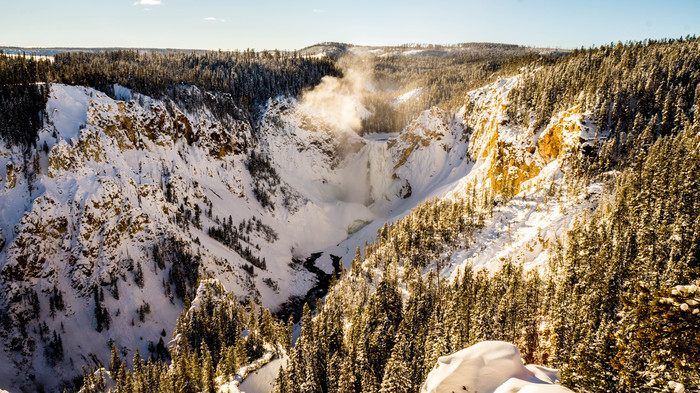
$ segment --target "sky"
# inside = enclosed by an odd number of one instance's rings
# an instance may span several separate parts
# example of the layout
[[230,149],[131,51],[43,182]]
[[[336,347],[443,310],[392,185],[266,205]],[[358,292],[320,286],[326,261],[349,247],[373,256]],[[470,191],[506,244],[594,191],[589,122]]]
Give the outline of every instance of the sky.
[[395,45],[407,43],[453,44],[463,42],[503,42],[538,47],[565,48],[589,47],[620,41],[669,38],[700,34],[700,0],[606,0],[434,0],[430,1],[334,0],[12,0],[0,0],[0,46],[79,47],[122,47],[230,50],[251,48],[256,49],[299,49],[319,42],[332,41],[366,45]]

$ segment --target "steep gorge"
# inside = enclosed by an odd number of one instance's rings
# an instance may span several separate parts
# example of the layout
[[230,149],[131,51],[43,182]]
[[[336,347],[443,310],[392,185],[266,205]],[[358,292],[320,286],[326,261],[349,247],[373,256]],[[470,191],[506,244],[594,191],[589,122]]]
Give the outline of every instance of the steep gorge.
[[[518,272],[546,272],[561,261],[570,232],[612,200],[619,172],[584,166],[634,139],[607,126],[599,110],[586,105],[589,96],[566,102],[542,122],[535,121],[538,108],[526,108],[527,122],[514,107],[535,76],[548,71],[528,68],[466,94],[464,106],[455,111],[433,107],[421,113],[399,133],[362,136],[308,109],[293,97],[270,98],[254,122],[228,96],[186,86],[178,93],[202,104],[193,106],[171,98],[156,99],[121,88],[117,99],[90,88],[51,84],[44,127],[39,130],[37,148],[0,147],[0,253],[3,262],[0,283],[4,348],[0,360],[14,366],[0,370],[0,380],[27,390],[68,386],[81,365],[107,366],[112,343],[127,360],[135,350],[155,357],[158,342],[171,342],[177,316],[195,295],[199,280],[213,277],[235,301],[251,300],[272,311],[291,298],[302,298],[318,285],[317,278],[335,271],[336,255],[348,272],[326,298],[328,306],[314,324],[322,322],[336,310],[376,311],[387,305],[376,290],[405,301],[420,290],[462,290],[471,270],[487,269],[471,278],[483,283],[502,279],[503,301],[519,297]],[[488,338],[490,326],[518,326],[518,311],[492,317],[487,306],[480,335]],[[439,341],[441,332],[434,330],[428,360],[469,341],[456,332],[449,344]],[[555,322],[549,314],[526,326],[541,328],[543,337],[564,337],[551,334]],[[549,343],[538,353],[522,351],[533,359],[547,360]],[[393,329],[376,339],[393,345]],[[311,269],[302,261],[321,252]],[[514,329],[502,333],[515,341],[521,334]],[[228,106],[230,111],[219,112],[216,106]]]

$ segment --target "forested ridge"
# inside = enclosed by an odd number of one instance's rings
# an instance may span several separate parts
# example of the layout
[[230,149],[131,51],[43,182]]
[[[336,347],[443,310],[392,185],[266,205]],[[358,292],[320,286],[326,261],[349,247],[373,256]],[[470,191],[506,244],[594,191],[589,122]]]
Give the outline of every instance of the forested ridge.
[[[122,85],[138,93],[156,98],[168,97],[178,101],[183,100],[185,95],[180,92],[182,87],[195,86],[203,90],[226,94],[241,108],[250,112],[252,118],[260,105],[270,98],[280,95],[298,95],[305,88],[318,84],[323,76],[330,75],[339,76],[340,72],[331,60],[301,57],[293,53],[243,51],[239,52],[208,52],[201,54],[178,52],[162,53],[158,52],[144,53],[134,50],[114,50],[116,51],[60,53],[55,55],[52,60],[0,54],[0,101],[4,109],[0,115],[0,136],[8,142],[29,145],[35,142],[36,131],[42,126],[42,112],[49,94],[45,83],[59,83],[92,87],[114,97],[114,84]],[[238,115],[238,108],[224,108],[234,114]]]
[[[155,98],[168,97],[187,107],[197,104],[188,101],[181,87],[196,86],[204,90],[228,95],[236,104],[254,114],[267,99],[281,95],[298,96],[305,88],[316,86],[325,75],[342,76],[342,71],[331,58],[301,55],[297,52],[263,51],[209,52],[116,50],[56,53],[52,59],[0,54],[0,86],[3,90],[0,96],[7,109],[2,115],[0,133],[8,141],[25,145],[33,143],[36,131],[41,127],[48,90],[44,83],[59,83],[92,87],[114,97],[114,83]],[[463,92],[483,85],[497,75],[514,73],[524,65],[553,61],[562,54],[539,54],[528,48],[512,45],[465,44],[471,50],[448,56],[425,55],[414,57],[395,55],[375,58],[372,70],[372,78],[376,83],[376,92],[365,97],[364,103],[372,114],[363,121],[361,133],[397,132],[422,111],[434,105],[440,105],[452,109],[460,106]],[[399,105],[390,104],[396,87],[421,88],[421,93],[415,100]],[[231,111],[240,116],[233,108],[218,109]]]
[[[231,293],[226,293],[220,282],[206,278],[199,283],[197,304],[187,302],[184,311],[178,319],[174,334],[174,344],[169,352],[161,340],[145,358],[136,349],[129,363],[122,357],[129,349],[112,346],[112,355],[108,370],[85,370],[82,392],[101,392],[106,390],[106,375],[114,381],[116,390],[120,392],[215,392],[219,384],[232,381],[239,369],[262,357],[265,353],[278,354],[290,349],[293,324],[277,321],[267,309],[263,309],[251,302],[241,305]],[[240,334],[244,330],[249,333],[244,337]]]
[[[413,57],[388,53],[386,56],[377,57],[373,66],[373,77],[376,82],[377,91],[365,97],[365,105],[371,110],[371,115],[363,120],[362,133],[385,132],[398,132],[423,111],[433,106],[438,106],[447,110],[455,110],[464,104],[463,100],[465,92],[485,85],[500,76],[518,73],[521,67],[549,63],[554,61],[564,53],[539,53],[531,48],[512,45],[464,44],[469,51],[459,51],[452,55],[448,52],[442,56],[422,55]],[[403,103],[394,102],[397,87],[401,92],[419,89],[417,96]]]

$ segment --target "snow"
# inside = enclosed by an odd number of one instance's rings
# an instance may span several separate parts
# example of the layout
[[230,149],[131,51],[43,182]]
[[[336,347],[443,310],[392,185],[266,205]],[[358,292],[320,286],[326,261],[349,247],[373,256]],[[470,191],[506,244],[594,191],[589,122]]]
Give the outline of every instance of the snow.
[[422,91],[422,88],[417,88],[403,94],[399,96],[393,101],[391,102],[391,106],[396,107],[402,104],[417,98],[419,97]]
[[[31,58],[37,61],[45,60],[50,62],[54,62],[54,56],[42,55],[33,54],[21,53],[5,53],[2,55],[10,57],[22,57]],[[2,391],[0,391],[0,393],[2,393]]]
[[238,388],[242,393],[267,393],[271,392],[280,368],[286,366],[288,358],[284,357],[285,358],[276,357],[258,370],[251,373],[245,378]]
[[410,50],[402,52],[403,55],[408,56],[415,56],[420,54],[423,53],[423,50],[417,49],[413,49],[415,50]]
[[[573,224],[577,216],[593,208],[599,199],[602,189],[600,183],[594,183],[587,188],[583,195],[573,197],[567,204],[565,195],[559,200],[552,198],[545,199],[542,192],[529,194],[525,192],[516,196],[506,205],[494,212],[493,217],[487,220],[483,229],[478,232],[472,242],[473,247],[456,251],[452,256],[448,271],[457,274],[460,268],[469,265],[476,269],[485,268],[492,272],[497,271],[507,258],[516,263],[523,263],[525,270],[537,269],[541,271],[545,268],[556,242],[564,240],[567,232]],[[568,205],[567,209],[560,208],[564,204]],[[559,180],[555,185],[562,186]]]
[[93,98],[103,96],[103,94],[83,87],[76,86],[58,85],[54,84],[51,88],[49,99],[47,103],[47,111],[60,139],[66,140],[77,139],[80,131],[80,127],[87,123],[87,110],[90,102]]
[[421,393],[447,393],[463,391],[485,393],[551,393],[570,392],[572,391],[555,383],[559,380],[559,371],[535,365],[523,365],[518,348],[509,343],[496,341],[484,341],[448,356],[439,357],[437,364],[429,374],[421,389]]
[[114,84],[113,86],[114,90],[114,93],[117,100],[125,101],[129,102],[132,98],[131,89],[130,89],[118,84]]
[[678,382],[673,381],[669,381],[668,384],[668,385],[671,390],[672,388],[674,393],[683,393],[685,392],[685,388],[683,384]]
[[[7,390],[2,389],[5,388],[9,388],[9,382],[14,376],[14,370],[10,367],[0,367],[0,382],[4,388],[0,388],[0,393],[11,393]],[[5,365],[10,364],[10,360],[6,356],[3,350],[0,354],[0,365]]]
[[268,350],[262,357],[254,361],[250,364],[242,367],[238,370],[232,381],[221,384],[218,391],[220,393],[269,393],[275,381],[279,368],[286,365],[288,360],[287,356],[279,357],[273,350]]

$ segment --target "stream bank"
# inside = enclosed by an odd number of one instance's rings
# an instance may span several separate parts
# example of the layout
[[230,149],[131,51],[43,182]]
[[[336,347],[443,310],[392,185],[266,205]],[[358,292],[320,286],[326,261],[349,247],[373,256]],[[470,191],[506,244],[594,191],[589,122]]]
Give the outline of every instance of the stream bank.
[[283,303],[275,314],[278,319],[287,321],[291,315],[296,324],[300,321],[303,311],[303,306],[308,303],[311,310],[314,311],[316,307],[316,300],[322,298],[327,294],[331,279],[335,275],[337,280],[340,277],[342,266],[340,257],[330,254],[334,271],[329,274],[316,266],[316,261],[324,254],[321,252],[313,253],[304,260],[293,259],[293,263],[304,266],[302,267],[315,275],[317,281],[315,285],[307,291],[306,295],[293,297]]

